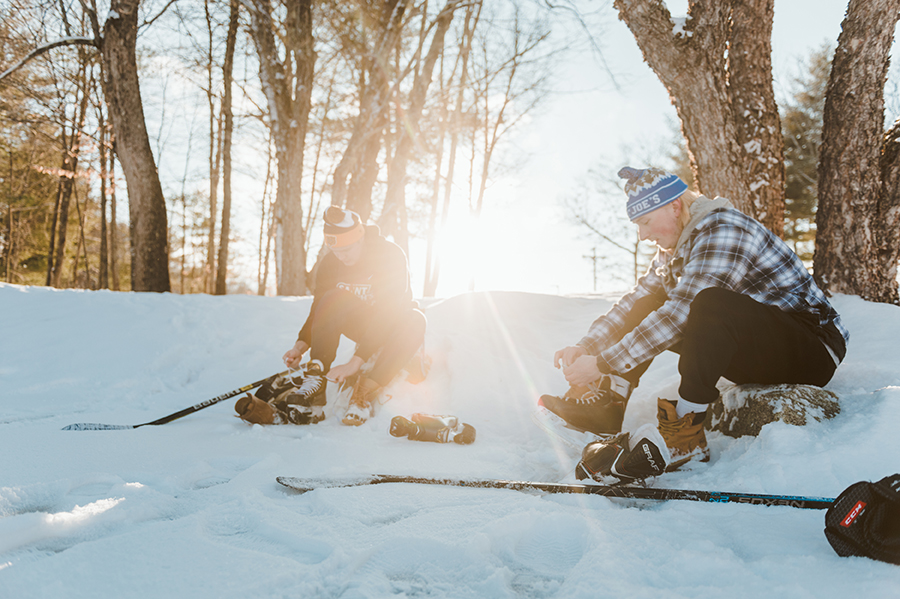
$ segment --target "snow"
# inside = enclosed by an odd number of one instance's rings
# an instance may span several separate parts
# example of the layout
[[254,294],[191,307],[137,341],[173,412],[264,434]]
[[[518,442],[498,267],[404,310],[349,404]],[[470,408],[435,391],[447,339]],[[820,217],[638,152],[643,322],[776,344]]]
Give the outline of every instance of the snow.
[[[230,399],[168,424],[121,431],[61,431],[75,422],[135,424],[151,421],[282,370],[280,359],[308,312],[311,299],[92,292],[0,285],[0,403],[0,597],[449,597],[900,597],[900,568],[862,558],[838,558],[823,536],[824,512],[783,507],[619,500],[593,496],[531,494],[513,491],[403,485],[321,489],[298,496],[275,483],[275,476],[342,477],[371,473],[572,481],[579,450],[560,444],[530,420],[539,393],[565,391],[564,379],[551,365],[552,352],[579,339],[593,319],[610,307],[610,298],[551,296],[509,292],[468,294],[422,304],[428,318],[427,349],[434,363],[427,381],[415,386],[403,380],[390,387],[392,397],[372,420],[358,428],[341,426],[330,404],[326,421],[314,426],[251,427],[234,417]],[[853,337],[848,355],[829,387],[841,397],[842,413],[832,420],[800,427],[773,422],[754,439],[709,434],[712,461],[655,480],[660,487],[833,497],[857,480],[876,480],[900,470],[900,365],[896,351],[900,330],[900,308],[839,295],[834,301]],[[454,414],[477,428],[478,440],[469,446],[417,443],[388,435],[389,419],[417,411]],[[655,419],[655,400],[677,388],[676,355],[660,355],[631,400],[624,425],[628,430]],[[338,361],[353,350],[344,343]]]
[[686,26],[688,17],[672,17],[673,27],[672,31],[674,36],[683,36],[690,39],[693,35],[693,31],[687,31]]

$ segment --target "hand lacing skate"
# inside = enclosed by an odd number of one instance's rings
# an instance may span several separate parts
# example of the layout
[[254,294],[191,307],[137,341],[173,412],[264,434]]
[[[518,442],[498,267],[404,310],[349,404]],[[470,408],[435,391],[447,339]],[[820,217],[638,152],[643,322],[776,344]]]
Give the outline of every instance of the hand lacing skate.
[[570,428],[580,431],[602,435],[620,432],[626,405],[631,393],[631,384],[617,375],[604,375],[598,380],[586,385],[572,386],[562,397],[547,395],[542,396],[537,403],[565,421]]

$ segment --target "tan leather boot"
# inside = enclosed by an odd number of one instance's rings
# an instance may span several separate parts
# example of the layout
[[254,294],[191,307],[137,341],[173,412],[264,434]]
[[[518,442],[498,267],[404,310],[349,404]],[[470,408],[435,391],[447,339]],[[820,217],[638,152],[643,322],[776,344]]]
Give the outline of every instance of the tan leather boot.
[[676,411],[676,402],[658,398],[658,429],[671,453],[671,461],[666,470],[671,471],[675,470],[689,461],[696,459],[702,462],[709,462],[710,456],[703,426],[706,413],[689,413],[678,419]]
[[248,394],[236,401],[235,409],[239,417],[245,421],[254,424],[275,424],[275,409],[268,403],[250,394]]

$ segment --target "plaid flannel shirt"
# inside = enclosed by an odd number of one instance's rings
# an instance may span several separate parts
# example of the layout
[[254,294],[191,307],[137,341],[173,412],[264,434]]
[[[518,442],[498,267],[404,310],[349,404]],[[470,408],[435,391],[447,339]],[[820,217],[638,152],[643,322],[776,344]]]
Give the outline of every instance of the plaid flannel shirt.
[[[663,352],[681,340],[692,300],[702,290],[709,287],[720,287],[746,295],[761,303],[774,306],[786,312],[813,314],[821,327],[833,322],[846,343],[850,338],[839,317],[798,257],[784,242],[755,220],[732,208],[713,210],[699,221],[686,241],[672,253],[660,250],[645,275],[640,278],[635,288],[616,303],[608,313],[594,321],[587,334],[578,344],[607,363],[613,372],[624,373]],[[624,325],[625,317],[640,297],[664,293],[667,300],[617,343],[611,344],[608,340],[617,338]]]

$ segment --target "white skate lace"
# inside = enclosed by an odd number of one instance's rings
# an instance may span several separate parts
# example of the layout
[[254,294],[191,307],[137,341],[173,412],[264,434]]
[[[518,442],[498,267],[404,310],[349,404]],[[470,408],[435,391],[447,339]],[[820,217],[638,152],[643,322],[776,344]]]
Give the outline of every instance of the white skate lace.
[[320,375],[312,375],[304,378],[298,390],[299,394],[303,396],[308,396],[313,394],[318,391],[321,387],[323,377]]
[[591,393],[583,395],[579,397],[568,399],[574,399],[577,404],[592,404],[604,398],[605,391],[600,388],[600,384],[604,381],[608,381],[608,389],[626,400],[629,398],[631,390],[631,384],[621,377],[614,375],[608,375],[604,374],[596,381],[586,384]]

